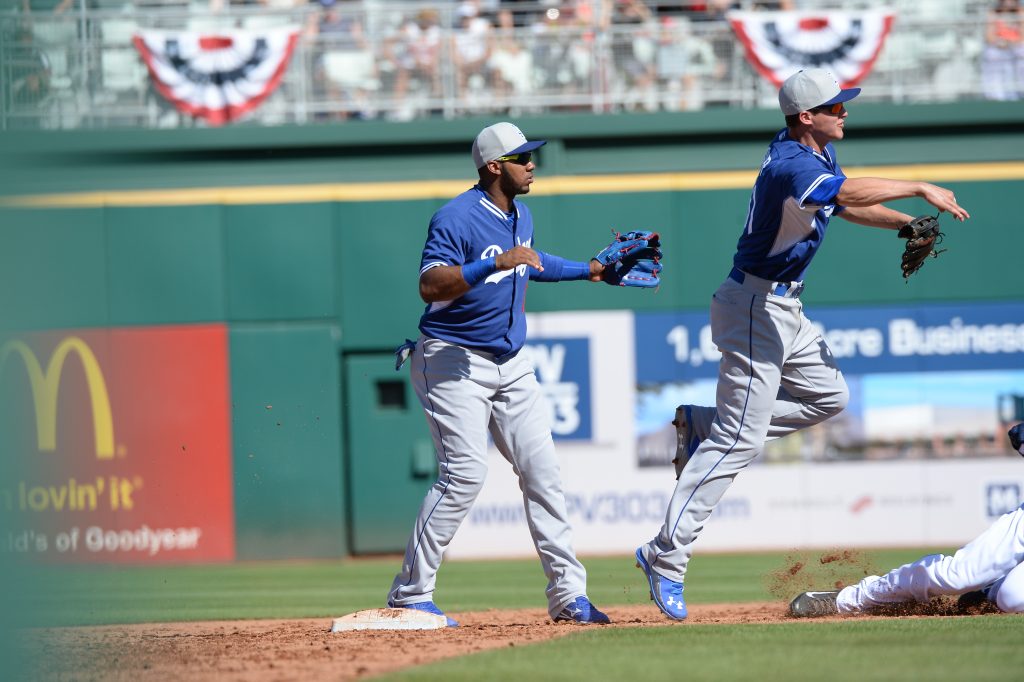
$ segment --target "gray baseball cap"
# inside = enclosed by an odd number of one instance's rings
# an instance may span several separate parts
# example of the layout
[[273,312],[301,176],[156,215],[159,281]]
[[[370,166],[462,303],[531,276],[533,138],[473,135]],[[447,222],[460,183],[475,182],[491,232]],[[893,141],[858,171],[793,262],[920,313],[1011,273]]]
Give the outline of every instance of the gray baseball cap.
[[475,167],[479,169],[491,161],[503,156],[532,151],[547,143],[545,140],[528,141],[520,129],[512,123],[506,122],[500,122],[484,128],[477,136],[472,147],[472,154]]
[[815,68],[799,71],[786,79],[779,92],[779,103],[782,111],[786,116],[809,110],[815,107],[849,101],[861,93],[861,88],[842,89],[833,74],[823,69]]

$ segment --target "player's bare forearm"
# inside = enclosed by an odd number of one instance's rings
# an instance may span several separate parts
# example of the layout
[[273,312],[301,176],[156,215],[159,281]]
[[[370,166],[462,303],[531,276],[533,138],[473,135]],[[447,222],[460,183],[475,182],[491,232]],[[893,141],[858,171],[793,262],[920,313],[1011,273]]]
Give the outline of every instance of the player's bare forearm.
[[867,207],[898,199],[920,197],[940,210],[948,212],[956,219],[962,221],[969,218],[969,214],[958,205],[952,191],[926,182],[867,177],[865,178],[849,178],[844,181],[836,197],[836,203],[849,207]]
[[881,205],[876,206],[854,207],[848,207],[837,215],[845,220],[859,225],[886,229],[897,230],[911,220],[912,216]]
[[589,281],[594,282],[602,282],[605,270],[605,266],[595,259],[590,259],[589,264],[590,270]]
[[422,300],[427,303],[432,303],[440,301],[451,301],[466,293],[471,287],[462,276],[462,266],[437,266],[424,271],[420,276],[419,283],[419,291]]

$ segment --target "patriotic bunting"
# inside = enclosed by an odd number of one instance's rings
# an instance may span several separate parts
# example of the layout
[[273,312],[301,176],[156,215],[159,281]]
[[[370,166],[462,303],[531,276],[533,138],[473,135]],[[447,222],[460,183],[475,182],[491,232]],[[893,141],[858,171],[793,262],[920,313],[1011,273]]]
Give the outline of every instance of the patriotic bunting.
[[218,126],[235,120],[259,106],[279,85],[298,40],[299,32],[292,27],[260,32],[234,31],[212,35],[155,31],[141,31],[132,38],[147,67],[156,89],[180,111],[205,120],[212,125]]
[[819,12],[794,11],[778,12],[750,12],[736,11],[728,13],[727,18],[745,50],[748,61],[765,78],[778,88],[786,78],[801,69],[814,67],[828,69],[844,87],[854,86],[869,73],[882,48],[894,19],[892,12],[878,11],[848,12],[837,11]]

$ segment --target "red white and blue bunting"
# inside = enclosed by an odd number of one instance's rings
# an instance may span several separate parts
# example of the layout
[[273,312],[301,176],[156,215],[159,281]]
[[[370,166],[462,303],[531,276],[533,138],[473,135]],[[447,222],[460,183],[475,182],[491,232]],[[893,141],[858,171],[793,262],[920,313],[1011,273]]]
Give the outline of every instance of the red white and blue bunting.
[[854,86],[870,72],[894,21],[894,13],[882,11],[846,12],[839,11],[817,12],[798,11],[776,12],[747,12],[737,11],[728,13],[727,18],[746,51],[747,59],[758,72],[777,87],[789,76],[801,69],[814,67],[828,69],[844,87]]
[[203,119],[212,125],[221,125],[235,120],[259,106],[279,85],[298,40],[299,32],[293,27],[256,32],[234,31],[208,35],[197,33],[175,33],[160,31],[141,31],[133,37],[133,41],[148,69],[156,89],[181,112]]

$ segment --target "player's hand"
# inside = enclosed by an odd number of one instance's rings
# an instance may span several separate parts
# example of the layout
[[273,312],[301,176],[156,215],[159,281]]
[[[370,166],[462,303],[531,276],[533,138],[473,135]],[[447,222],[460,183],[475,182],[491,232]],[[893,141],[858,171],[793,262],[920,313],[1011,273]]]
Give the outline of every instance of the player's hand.
[[954,194],[951,190],[928,183],[921,183],[921,197],[937,208],[948,213],[957,220],[962,222],[970,217],[968,212],[958,205]]
[[605,270],[606,272],[606,267],[597,260],[592,258],[589,263],[590,270],[589,281],[594,282],[599,282],[603,281]]
[[536,251],[526,246],[520,245],[500,254],[495,257],[495,268],[500,271],[509,270],[521,265],[527,265],[539,271],[543,271],[540,258]]

